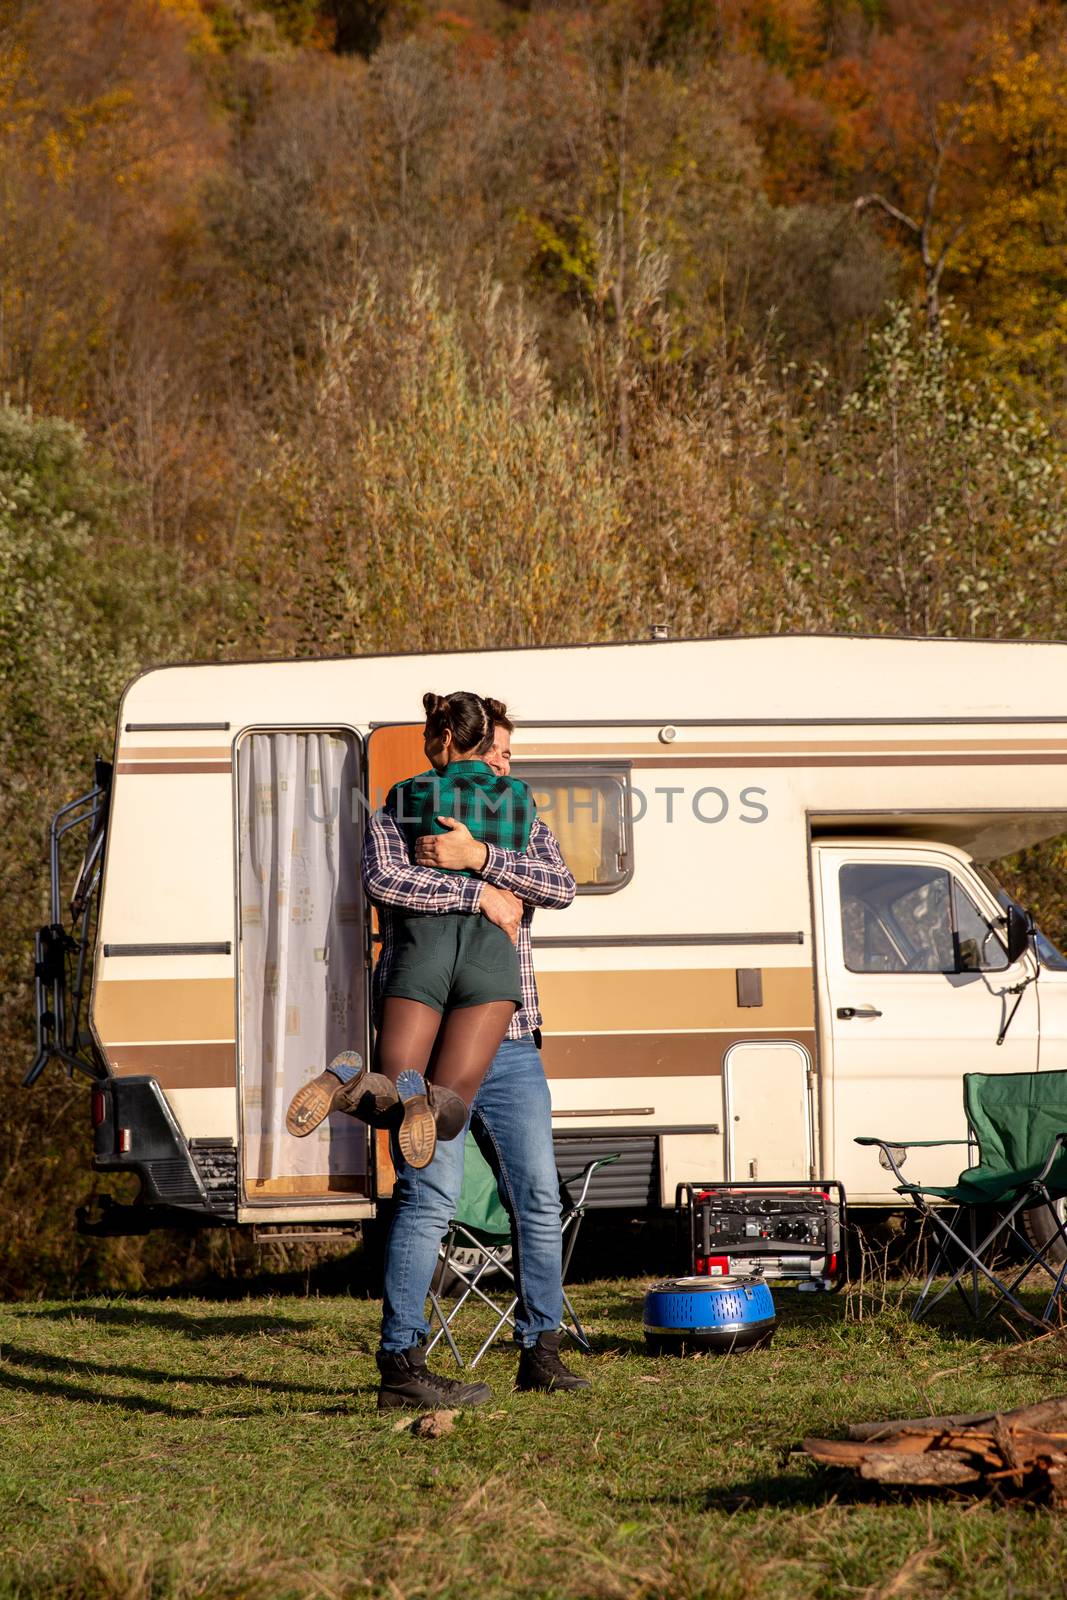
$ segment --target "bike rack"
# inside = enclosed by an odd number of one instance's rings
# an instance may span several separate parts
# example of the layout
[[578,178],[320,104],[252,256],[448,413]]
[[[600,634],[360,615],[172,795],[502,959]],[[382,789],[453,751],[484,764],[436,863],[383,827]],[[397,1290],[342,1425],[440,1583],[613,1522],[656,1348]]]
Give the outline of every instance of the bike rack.
[[[100,883],[112,777],[112,763],[96,758],[93,789],[59,809],[52,820],[49,839],[50,895],[50,923],[36,931],[35,945],[36,1056],[23,1081],[25,1087],[35,1083],[50,1060],[60,1060],[71,1076],[77,1070],[96,1080],[107,1076],[105,1068],[90,1054],[83,1053],[80,1026],[88,960]],[[85,850],[69,904],[70,930],[63,923],[61,871],[61,845],[66,836],[87,825],[88,831]],[[76,958],[72,975],[67,969],[72,956]]]

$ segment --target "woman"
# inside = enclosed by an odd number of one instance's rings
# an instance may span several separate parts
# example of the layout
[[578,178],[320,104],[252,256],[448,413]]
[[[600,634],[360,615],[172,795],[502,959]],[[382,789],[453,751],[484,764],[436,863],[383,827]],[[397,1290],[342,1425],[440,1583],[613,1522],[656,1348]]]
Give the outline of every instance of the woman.
[[[381,996],[375,1073],[346,1076],[345,1108],[377,1122],[399,1103],[402,1109],[397,1138],[404,1160],[419,1169],[431,1160],[437,1137],[454,1138],[465,1125],[468,1109],[522,999],[518,960],[512,939],[484,916],[466,913],[422,914],[405,911],[396,915],[394,957]],[[507,717],[504,705],[466,691],[444,697],[426,694],[424,746],[432,770],[394,786],[385,801],[414,858],[417,838],[446,831],[441,817],[462,820],[476,840],[525,852],[535,814],[530,789],[518,780],[495,775],[482,758],[491,749],[496,721]],[[324,1073],[295,1096],[286,1119],[290,1132],[303,1137],[334,1107],[338,1085],[323,1085]]]

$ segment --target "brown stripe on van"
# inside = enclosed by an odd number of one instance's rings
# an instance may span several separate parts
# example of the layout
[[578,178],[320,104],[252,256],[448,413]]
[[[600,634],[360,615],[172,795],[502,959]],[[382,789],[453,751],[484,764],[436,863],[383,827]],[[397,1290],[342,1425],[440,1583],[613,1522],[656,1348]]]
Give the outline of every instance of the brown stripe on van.
[[[752,1012],[738,1006],[735,967],[705,968],[557,972],[544,970],[537,976],[542,1008],[548,1028],[568,1033],[646,1032],[656,1033],[687,1029],[705,1030],[752,1027]],[[814,1026],[814,988],[812,967],[763,966],[763,1002],[759,1017],[759,1029],[806,1029]]]
[[131,775],[214,773],[226,775],[232,771],[231,763],[228,757],[215,762],[196,761],[180,762],[138,762],[120,761],[116,768],[117,773]]
[[235,1037],[235,984],[232,978],[204,979],[159,979],[105,979],[96,984],[91,1021],[105,1049],[113,1043],[184,1042],[201,1038],[232,1043]]
[[175,1043],[159,1043],[106,1046],[105,1052],[113,1072],[118,1076],[150,1075],[156,1078],[164,1089],[234,1088],[236,1084],[236,1052],[234,1043],[205,1042]]
[[787,1032],[719,1031],[684,1033],[589,1035],[544,1035],[542,1056],[548,1080],[692,1077],[722,1077],[724,1054],[736,1044],[754,1042],[799,1043],[814,1056],[815,1036],[813,1029],[792,1029]]

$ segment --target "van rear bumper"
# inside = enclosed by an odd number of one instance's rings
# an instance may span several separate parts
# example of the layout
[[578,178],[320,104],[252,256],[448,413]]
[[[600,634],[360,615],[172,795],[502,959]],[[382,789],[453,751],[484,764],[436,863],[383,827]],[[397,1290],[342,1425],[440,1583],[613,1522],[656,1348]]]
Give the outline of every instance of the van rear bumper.
[[93,1169],[131,1173],[140,1180],[140,1194],[131,1206],[105,1205],[96,1221],[79,1212],[79,1231],[93,1233],[140,1233],[156,1226],[216,1226],[237,1223],[237,1160],[232,1139],[186,1139],[154,1076],[107,1078],[92,1088],[94,1134]]

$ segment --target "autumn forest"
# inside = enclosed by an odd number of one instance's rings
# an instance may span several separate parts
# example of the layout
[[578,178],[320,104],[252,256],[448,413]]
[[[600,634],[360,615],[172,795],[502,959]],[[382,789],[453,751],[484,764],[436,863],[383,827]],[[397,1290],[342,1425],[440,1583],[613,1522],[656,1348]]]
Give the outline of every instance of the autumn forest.
[[[1067,8],[1050,0],[372,0],[0,0],[0,752],[6,772],[0,826],[4,888],[0,1190],[10,1228],[0,1241],[0,1295],[41,1283],[141,1281],[153,1242],[94,1249],[70,1235],[70,1210],[91,1183],[82,1152],[83,1092],[57,1077],[32,1097],[15,1090],[32,1048],[28,933],[41,919],[43,836],[53,809],[84,786],[93,750],[106,751],[120,686],[142,663],[190,656],[310,654],[640,637],[657,623],[676,635],[826,630],[995,637],[1067,636]],[[1054,929],[1064,910],[1051,889],[1040,911]]]

